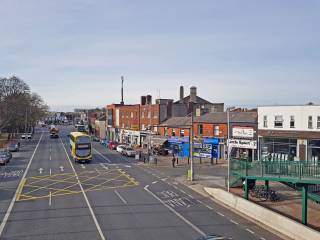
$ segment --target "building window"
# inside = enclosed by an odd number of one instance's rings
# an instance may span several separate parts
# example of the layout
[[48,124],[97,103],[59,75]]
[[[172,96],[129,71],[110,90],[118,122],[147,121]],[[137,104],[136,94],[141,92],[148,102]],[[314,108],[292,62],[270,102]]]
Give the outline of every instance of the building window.
[[145,131],[145,125],[143,123],[141,127],[143,131],[144,129]]
[[180,137],[184,137],[185,136],[184,133],[185,135],[185,130],[183,128],[180,132]]
[[320,129],[320,116],[318,116],[317,119],[317,128]]
[[309,116],[308,119],[308,128],[311,129],[313,128],[313,123],[312,116]]
[[214,129],[214,134],[215,136],[219,136],[220,132],[219,126],[215,126]]
[[295,117],[294,116],[290,116],[290,128],[295,128]]
[[277,115],[276,117],[275,115],[274,127],[277,128],[282,128],[283,126],[283,119],[282,115]]
[[263,127],[265,128],[269,127],[267,125],[267,116],[263,116]]
[[176,136],[175,129],[172,129],[172,136]]
[[141,115],[142,118],[144,118],[144,112],[142,112]]
[[200,124],[198,126],[198,134],[201,135],[203,134],[203,126],[204,125]]
[[131,112],[131,118],[133,118],[133,112]]
[[151,118],[151,113],[152,112],[148,111],[148,118]]

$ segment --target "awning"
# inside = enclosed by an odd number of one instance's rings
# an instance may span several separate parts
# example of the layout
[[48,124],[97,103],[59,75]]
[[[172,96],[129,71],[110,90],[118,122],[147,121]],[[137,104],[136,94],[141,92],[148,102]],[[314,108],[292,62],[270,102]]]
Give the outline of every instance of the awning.
[[167,141],[169,140],[167,138],[155,137],[151,137],[151,140],[150,137],[147,137],[143,142],[144,145],[148,145],[149,143],[153,146],[160,146],[162,145]]

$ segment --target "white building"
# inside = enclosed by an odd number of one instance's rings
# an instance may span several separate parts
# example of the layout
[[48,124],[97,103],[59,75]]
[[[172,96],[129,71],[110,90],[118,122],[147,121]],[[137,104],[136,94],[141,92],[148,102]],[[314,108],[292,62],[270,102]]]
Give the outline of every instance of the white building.
[[320,159],[320,105],[301,105],[299,106],[266,106],[258,107],[258,129],[260,140],[260,148],[262,157],[268,156],[273,159],[278,158],[285,160],[306,160],[316,162]]

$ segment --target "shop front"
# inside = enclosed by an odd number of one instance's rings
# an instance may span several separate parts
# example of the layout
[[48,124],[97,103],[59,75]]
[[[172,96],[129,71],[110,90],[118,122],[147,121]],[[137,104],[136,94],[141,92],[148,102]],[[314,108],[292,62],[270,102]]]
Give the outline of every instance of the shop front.
[[140,145],[140,132],[138,131],[122,129],[120,131],[120,142],[125,144],[132,145]]
[[307,159],[316,165],[320,165],[320,139],[316,139],[318,140],[309,140],[308,143],[308,155]]
[[261,157],[262,159],[275,160],[277,159],[282,160],[287,160],[291,161],[295,160],[299,160],[298,151],[298,141],[297,139],[289,138],[279,138],[265,137],[260,139],[260,145]]
[[199,158],[219,159],[220,155],[219,144],[220,143],[220,139],[218,138],[205,138],[201,141],[196,141],[194,144],[194,157]]
[[168,139],[168,144],[170,149],[174,152],[176,156],[181,157],[189,157],[190,155],[190,150],[189,137],[172,137]]

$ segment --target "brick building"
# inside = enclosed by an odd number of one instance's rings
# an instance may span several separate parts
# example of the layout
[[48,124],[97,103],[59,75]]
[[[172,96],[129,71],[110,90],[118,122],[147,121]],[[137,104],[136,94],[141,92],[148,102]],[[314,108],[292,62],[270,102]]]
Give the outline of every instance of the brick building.
[[[193,128],[195,140],[199,140],[200,141],[206,138],[216,138],[219,145],[217,146],[219,154],[219,158],[226,158],[226,146],[228,134],[227,112],[212,112],[199,117],[194,118]],[[186,137],[190,136],[191,118],[189,117],[173,117],[162,123],[159,128],[159,133],[161,136],[172,137]],[[239,136],[234,136],[234,130],[249,129],[254,133],[253,139],[257,139],[257,112],[231,112],[229,116],[230,118],[230,138],[236,138]],[[234,154],[240,155],[243,151],[238,149]],[[248,155],[252,156],[252,151],[246,150]]]

